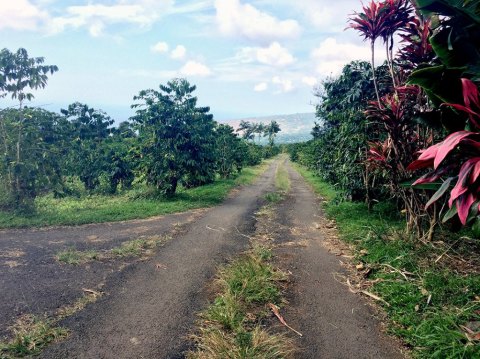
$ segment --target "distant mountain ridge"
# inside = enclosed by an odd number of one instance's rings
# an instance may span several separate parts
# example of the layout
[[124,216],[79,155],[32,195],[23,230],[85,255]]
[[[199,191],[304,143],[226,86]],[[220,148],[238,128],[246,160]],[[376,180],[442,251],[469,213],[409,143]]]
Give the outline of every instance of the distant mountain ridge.
[[307,141],[312,138],[311,133],[315,120],[316,120],[315,113],[296,113],[298,114],[281,115],[277,115],[236,119],[220,121],[231,126],[235,129],[237,129],[241,121],[246,121],[256,123],[261,123],[266,124],[272,121],[276,121],[280,124],[281,130],[277,137],[276,142],[279,143],[291,143]]

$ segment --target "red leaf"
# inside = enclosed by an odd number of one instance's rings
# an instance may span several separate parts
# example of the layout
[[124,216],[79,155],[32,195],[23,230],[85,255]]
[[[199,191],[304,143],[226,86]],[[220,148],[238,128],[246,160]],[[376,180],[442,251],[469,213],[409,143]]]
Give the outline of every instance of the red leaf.
[[[465,162],[462,166],[459,172],[459,178],[455,187],[451,192],[449,202],[449,206],[451,207],[454,201],[459,197],[468,191],[469,184],[474,183],[470,181],[472,171],[473,173],[472,169],[477,167],[478,162],[480,161],[480,157],[475,157]],[[474,174],[476,179],[478,177],[478,173]]]
[[463,225],[466,225],[468,215],[470,208],[475,201],[474,195],[470,192],[462,196],[457,200],[456,204],[458,211],[458,215],[460,220]]
[[462,83],[463,93],[465,106],[471,108],[472,108],[471,103],[475,104],[479,109],[480,107],[480,97],[478,89],[474,82],[468,79],[464,78],[461,79]]
[[[441,143],[435,156],[434,163],[435,170],[440,164],[453,149],[465,138],[471,135],[474,135],[475,133],[467,131],[459,131],[450,135]],[[420,155],[419,159],[422,157]]]
[[478,128],[480,128],[480,125],[475,118],[480,119],[480,95],[477,87],[474,82],[468,79],[462,78],[461,80],[462,84],[464,103],[465,106],[458,104],[445,103],[443,105],[452,107],[460,111],[465,112],[469,115],[470,121]]
[[439,143],[421,151],[421,153],[418,159],[410,164],[407,168],[407,170],[412,171],[433,166],[434,160],[442,143]]

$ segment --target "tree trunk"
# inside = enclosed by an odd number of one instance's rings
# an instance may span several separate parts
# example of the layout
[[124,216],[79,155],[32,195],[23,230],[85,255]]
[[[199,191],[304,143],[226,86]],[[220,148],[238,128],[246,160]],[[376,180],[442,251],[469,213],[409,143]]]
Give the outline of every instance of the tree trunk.
[[397,94],[397,88],[396,90],[397,85],[394,72],[393,61],[393,54],[391,53],[389,43],[387,39],[386,44],[386,50],[387,62],[389,69],[390,74],[392,79],[392,82],[394,89],[395,94]]
[[371,58],[372,71],[374,86],[377,99],[378,103],[380,108],[382,108],[381,101],[380,103],[380,98],[377,84],[375,68],[375,41],[371,41],[371,48],[372,60]]

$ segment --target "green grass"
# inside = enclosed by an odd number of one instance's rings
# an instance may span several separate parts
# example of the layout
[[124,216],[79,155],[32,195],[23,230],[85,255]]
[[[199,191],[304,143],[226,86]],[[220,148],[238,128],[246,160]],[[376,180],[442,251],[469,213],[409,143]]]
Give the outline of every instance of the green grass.
[[289,175],[287,170],[284,164],[284,162],[281,162],[277,167],[275,177],[275,183],[277,190],[282,191],[280,192],[287,193],[290,189],[290,184],[291,186]]
[[[369,290],[390,305],[382,304],[389,317],[388,331],[398,336],[412,349],[414,358],[480,358],[480,342],[467,337],[465,327],[472,328],[473,332],[480,332],[477,324],[480,320],[480,274],[463,269],[446,260],[436,261],[450,245],[458,240],[459,235],[438,232],[436,239],[445,242],[443,246],[431,244],[427,246],[404,232],[405,223],[395,206],[383,203],[376,204],[370,213],[365,204],[336,201],[337,193],[333,188],[303,168],[299,168],[300,172],[316,191],[328,201],[323,205],[327,215],[336,221],[341,239],[354,245],[356,249],[356,261],[371,269],[369,277],[373,284]],[[460,243],[457,252],[467,253],[466,244]]]
[[[288,172],[285,166],[284,162],[280,162],[276,168],[275,177],[275,183],[276,191],[267,193],[264,197],[267,202],[273,204],[279,202],[284,199],[285,195],[287,194],[290,189],[291,184]],[[285,159],[285,157],[281,155],[281,159]]]
[[50,195],[37,198],[36,203],[37,212],[30,216],[25,216],[8,212],[0,212],[0,228],[13,228],[36,227],[60,225],[76,225],[94,223],[110,222],[143,218],[185,211],[193,209],[213,206],[223,201],[229,193],[235,186],[249,184],[261,173],[265,170],[270,161],[266,161],[261,165],[244,169],[240,175],[233,179],[218,179],[214,183],[204,186],[187,190],[180,188],[176,196],[170,199],[166,199],[153,195],[144,187],[122,193],[115,196],[94,195],[77,198],[71,197],[56,199]]
[[75,265],[86,263],[100,258],[99,252],[93,250],[85,251],[79,251],[73,248],[66,249],[68,250],[61,251],[57,253],[56,258],[58,261],[66,264]]
[[281,193],[277,192],[267,192],[264,197],[267,202],[270,203],[276,203],[282,200],[284,197]]
[[48,321],[44,321],[32,316],[25,316],[18,320],[13,329],[14,334],[13,338],[9,342],[3,343],[0,342],[0,356],[2,359],[23,357],[38,354],[41,349],[51,342],[64,338],[68,335],[68,331],[64,328],[52,326]]
[[120,246],[101,252],[92,250],[80,251],[73,248],[58,252],[56,255],[56,259],[64,264],[75,265],[84,264],[96,260],[106,260],[118,258],[138,257],[150,254],[154,249],[168,241],[171,237],[167,236],[153,236],[151,237],[146,237],[124,242]]
[[316,193],[320,194],[325,200],[330,201],[334,200],[338,196],[338,192],[330,185],[320,180],[314,173],[299,165],[293,162],[293,167],[306,179],[308,183],[312,186]]
[[215,300],[201,315],[201,321],[198,334],[193,337],[196,344],[197,349],[187,354],[187,358],[194,359],[219,359],[223,358],[240,359],[253,358],[262,359],[269,358],[274,359],[289,358],[293,352],[293,342],[283,334],[273,334],[266,331],[260,323],[268,314],[267,304],[281,304],[281,294],[279,282],[286,279],[286,274],[275,269],[269,262],[273,253],[267,248],[256,246],[253,250],[223,268],[219,272],[216,284],[219,289]]

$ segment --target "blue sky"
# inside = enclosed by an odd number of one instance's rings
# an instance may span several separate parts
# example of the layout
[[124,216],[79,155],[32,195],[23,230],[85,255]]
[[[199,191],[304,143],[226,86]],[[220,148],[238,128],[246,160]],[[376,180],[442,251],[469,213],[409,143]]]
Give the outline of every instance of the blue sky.
[[[369,59],[369,48],[353,30],[344,31],[348,15],[360,8],[360,1],[356,0],[182,0],[0,0],[0,35],[2,46],[14,51],[20,47],[26,48],[31,56],[44,56],[47,64],[56,64],[60,70],[50,78],[47,88],[37,93],[33,104],[56,112],[76,100],[104,110],[118,121],[125,120],[134,113],[130,108],[134,97],[141,89],[154,88],[174,77],[185,77],[196,86],[200,104],[209,106],[217,121],[255,116],[309,112],[313,112],[315,100],[313,89],[327,76],[337,74],[345,63],[355,59]],[[8,104],[8,100],[1,100],[0,106]]]

